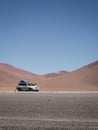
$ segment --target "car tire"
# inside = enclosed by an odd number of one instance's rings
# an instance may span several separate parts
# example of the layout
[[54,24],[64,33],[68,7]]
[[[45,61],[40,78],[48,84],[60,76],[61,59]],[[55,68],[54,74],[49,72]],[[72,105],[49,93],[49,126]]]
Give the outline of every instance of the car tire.
[[28,91],[33,91],[33,89],[29,88]]
[[22,91],[22,89],[21,88],[17,88],[18,91]]

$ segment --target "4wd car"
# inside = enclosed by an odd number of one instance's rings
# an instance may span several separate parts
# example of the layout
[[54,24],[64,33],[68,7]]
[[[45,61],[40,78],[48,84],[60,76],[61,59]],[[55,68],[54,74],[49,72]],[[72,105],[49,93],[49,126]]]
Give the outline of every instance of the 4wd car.
[[28,80],[21,80],[18,84],[16,88],[16,90],[21,91],[39,91],[39,85],[38,87],[36,83],[34,83],[34,84],[29,82]]

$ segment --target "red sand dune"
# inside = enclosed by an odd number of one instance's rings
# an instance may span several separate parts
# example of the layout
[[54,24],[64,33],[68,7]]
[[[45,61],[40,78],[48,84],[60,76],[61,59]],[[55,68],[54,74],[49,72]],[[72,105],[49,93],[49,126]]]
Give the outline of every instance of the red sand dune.
[[35,82],[40,86],[40,90],[45,91],[49,90],[50,91],[56,91],[73,90],[98,90],[98,61],[92,63],[82,67],[74,71],[70,72],[64,71],[60,71],[56,73],[51,73],[43,75],[40,75],[34,74],[30,72],[23,70],[17,68],[7,64],[1,63],[0,64],[0,90],[15,90],[16,84],[17,86],[18,81],[24,78],[25,78],[31,81],[31,82]]

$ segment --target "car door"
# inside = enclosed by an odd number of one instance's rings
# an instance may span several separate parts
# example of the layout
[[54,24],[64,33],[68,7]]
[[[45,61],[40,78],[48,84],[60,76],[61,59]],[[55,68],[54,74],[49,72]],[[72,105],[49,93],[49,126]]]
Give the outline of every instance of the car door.
[[23,86],[23,91],[27,91],[28,89],[28,85],[27,84]]

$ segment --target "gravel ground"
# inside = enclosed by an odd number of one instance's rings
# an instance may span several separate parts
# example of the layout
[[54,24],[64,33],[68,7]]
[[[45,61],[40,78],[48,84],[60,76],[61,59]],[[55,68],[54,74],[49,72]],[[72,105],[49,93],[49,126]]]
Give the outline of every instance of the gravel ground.
[[16,92],[18,93],[12,92],[0,92],[0,130],[98,130],[98,93],[42,93],[30,92],[32,93],[24,92]]

